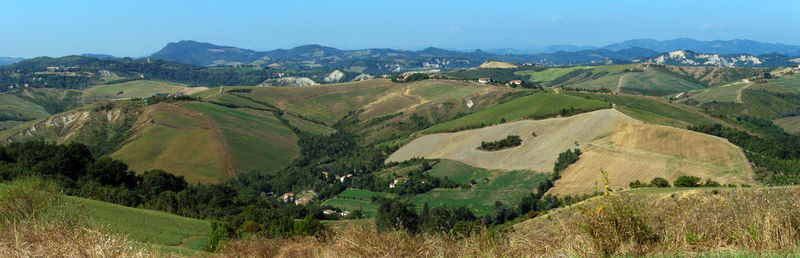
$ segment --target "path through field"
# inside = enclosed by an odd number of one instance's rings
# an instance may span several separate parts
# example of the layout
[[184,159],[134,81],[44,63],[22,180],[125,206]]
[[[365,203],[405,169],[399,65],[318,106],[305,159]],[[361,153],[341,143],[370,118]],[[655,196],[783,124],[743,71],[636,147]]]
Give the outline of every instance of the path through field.
[[745,79],[743,81],[748,84],[740,88],[737,93],[737,103],[743,103],[742,100],[742,93],[745,89],[749,88],[752,84],[749,83],[749,80]]

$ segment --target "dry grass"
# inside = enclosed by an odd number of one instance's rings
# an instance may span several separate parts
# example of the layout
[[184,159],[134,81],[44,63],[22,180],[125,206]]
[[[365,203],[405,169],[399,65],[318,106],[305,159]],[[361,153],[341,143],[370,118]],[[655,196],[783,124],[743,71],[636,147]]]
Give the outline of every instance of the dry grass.
[[38,223],[31,221],[22,221],[13,224],[9,223],[3,226],[3,230],[0,230],[0,257],[132,257],[157,256],[156,250],[147,250],[136,247],[134,243],[122,236],[109,234],[93,229],[52,223]]
[[708,190],[693,190],[673,194],[643,195],[611,194],[605,198],[596,198],[579,204],[553,211],[548,214],[516,225],[512,233],[499,233],[484,230],[466,238],[456,238],[445,235],[411,235],[402,231],[378,232],[373,227],[353,225],[341,229],[324,239],[305,238],[277,240],[254,238],[227,243],[218,255],[226,257],[512,257],[571,256],[594,257],[604,255],[692,256],[713,254],[718,255],[777,255],[794,253],[800,250],[800,188],[725,189],[715,194]]
[[149,250],[123,236],[106,233],[91,226],[85,217],[81,215],[80,208],[64,200],[57,187],[52,183],[33,178],[27,178],[0,185],[0,257],[132,257],[157,256],[164,255],[153,249]]

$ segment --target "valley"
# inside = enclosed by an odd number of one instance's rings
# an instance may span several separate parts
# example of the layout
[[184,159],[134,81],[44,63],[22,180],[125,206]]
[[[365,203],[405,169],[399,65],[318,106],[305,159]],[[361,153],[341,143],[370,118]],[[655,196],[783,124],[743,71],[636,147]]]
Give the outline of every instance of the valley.
[[[357,53],[315,46],[293,50],[299,53],[264,53],[224,47],[217,53],[239,52],[234,59],[213,59],[214,66],[199,66],[155,59],[99,59],[81,56],[30,59],[5,67],[5,78],[29,79],[28,86],[11,85],[0,93],[0,207],[18,199],[4,193],[20,192],[37,201],[40,193],[59,197],[35,207],[47,215],[51,207],[77,206],[76,212],[93,232],[124,236],[135,246],[147,246],[159,255],[170,254],[190,256],[254,250],[252,239],[265,240],[283,253],[297,241],[314,241],[325,233],[333,241],[349,241],[346,234],[375,237],[377,241],[388,241],[403,231],[407,241],[443,241],[452,247],[478,240],[490,232],[518,242],[497,242],[501,256],[525,250],[547,253],[539,248],[555,248],[573,256],[604,252],[595,235],[575,231],[578,225],[609,214],[580,212],[575,209],[614,209],[627,217],[625,208],[611,202],[619,198],[636,201],[636,212],[656,229],[653,234],[663,237],[673,233],[645,211],[652,207],[673,211],[687,200],[719,204],[719,197],[745,206],[749,198],[777,189],[791,196],[800,180],[800,97],[795,67],[717,65],[707,66],[690,65],[695,52],[670,53],[652,62],[613,62],[550,66],[515,61],[519,56],[496,60],[473,56],[428,70],[415,70],[409,66],[392,72],[346,67],[327,61],[312,69],[283,59],[308,52],[353,59]],[[306,242],[317,255],[330,252],[328,243]],[[31,224],[41,218],[0,212],[0,218],[13,217]],[[549,218],[565,224],[573,238],[558,234]],[[642,246],[683,246],[667,237]],[[741,242],[714,239],[737,250],[744,250]],[[408,52],[407,66],[419,61],[421,54]],[[613,251],[618,254],[639,254],[625,245]],[[303,85],[277,83],[288,79],[314,82]],[[63,218],[48,215],[41,221],[60,224]],[[556,240],[582,247],[581,251],[555,244]],[[486,249],[464,249],[466,254],[483,255]],[[197,55],[191,62],[204,63],[212,59]],[[36,76],[53,75],[40,85]],[[448,55],[432,48],[421,52]],[[707,214],[715,209],[686,211]],[[647,248],[646,254],[663,254]],[[735,62],[755,62],[750,57]],[[759,228],[759,234],[775,232]],[[784,210],[768,205],[762,209]],[[178,55],[167,51],[157,55]]]

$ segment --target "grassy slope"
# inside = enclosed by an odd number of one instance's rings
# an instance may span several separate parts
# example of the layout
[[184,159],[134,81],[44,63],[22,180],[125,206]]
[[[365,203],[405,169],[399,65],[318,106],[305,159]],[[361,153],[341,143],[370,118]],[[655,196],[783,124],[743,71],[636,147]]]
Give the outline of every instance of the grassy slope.
[[232,171],[275,170],[281,168],[299,154],[299,148],[296,143],[296,136],[269,112],[262,112],[246,109],[234,109],[208,103],[192,102],[185,102],[174,105],[160,104],[152,114],[153,122],[136,137],[111,156],[129,163],[131,168],[140,172],[151,169],[162,169],[171,173],[185,176],[188,181],[209,183],[218,182],[229,177]]
[[300,114],[306,117],[331,125],[340,119],[349,112],[360,109],[364,105],[374,101],[383,96],[385,92],[395,87],[402,86],[386,80],[367,80],[369,81],[301,87],[260,87],[245,95],[270,104],[293,114]]
[[182,104],[183,106],[211,117],[221,129],[223,133],[239,171],[248,171],[258,169],[276,170],[281,168],[299,155],[299,147],[296,143],[297,139],[293,132],[270,113],[251,110],[238,110],[205,103],[191,102]]
[[699,89],[703,89],[703,86],[696,84],[674,76],[654,70],[649,69],[644,72],[625,73],[623,80],[621,91],[624,92],[637,92],[641,90],[646,91],[663,91],[680,92]]
[[481,124],[492,124],[499,123],[503,117],[507,122],[522,119],[532,115],[553,112],[557,112],[564,108],[587,108],[589,109],[607,107],[609,105],[600,101],[584,99],[560,94],[540,93],[512,100],[506,103],[494,106],[457,119],[438,124],[423,131],[429,133],[448,131],[471,126],[477,126]]
[[700,103],[713,102],[711,101],[724,102],[738,102],[737,97],[742,88],[748,84],[740,81],[739,82],[735,82],[705,89],[698,93],[692,95],[688,98],[695,100]]
[[196,250],[202,249],[206,245],[208,231],[210,233],[210,222],[182,217],[164,212],[134,208],[76,197],[66,197],[71,201],[83,206],[89,218],[99,226],[107,227],[110,231],[129,235],[135,241],[166,246],[177,246],[183,244],[183,247]]
[[790,117],[787,117],[774,120],[773,122],[777,125],[783,128],[787,132],[796,134],[800,133],[800,116],[794,116]]
[[788,90],[796,94],[800,94],[800,74],[796,74],[794,75],[788,76],[772,80],[769,80],[769,83],[772,84],[776,85],[780,87]]
[[718,122],[703,114],[689,110],[689,107],[679,107],[674,104],[667,103],[655,98],[629,95],[595,94],[576,92],[563,92],[567,94],[580,97],[586,97],[603,101],[614,103],[616,109],[625,114],[632,117],[645,122],[671,126],[680,128],[684,128],[688,125],[697,125],[714,123]]
[[580,69],[584,68],[581,66],[573,66],[575,67],[554,68],[550,68],[546,70],[542,71],[525,70],[519,71],[514,72],[515,75],[526,76],[526,75],[531,76],[527,79],[530,81],[550,81],[566,74],[574,70]]
[[590,89],[597,90],[604,88],[609,90],[614,91],[618,88],[621,74],[611,74],[592,80],[585,81],[573,84],[569,84],[564,86],[564,88]]
[[84,90],[84,95],[86,99],[98,101],[106,99],[134,97],[148,97],[158,93],[175,93],[186,87],[185,85],[155,81],[143,80],[138,80],[123,83],[95,86]]
[[444,205],[449,206],[465,206],[470,208],[478,214],[487,214],[492,212],[493,206],[496,201],[501,201],[507,205],[515,205],[525,196],[533,192],[540,182],[544,181],[549,175],[522,170],[509,171],[499,170],[490,170],[472,167],[461,162],[449,160],[443,160],[428,171],[430,175],[442,178],[446,177],[460,183],[470,183],[471,179],[477,183],[470,189],[435,189],[426,193],[413,196],[411,200],[420,210],[426,201],[432,207]]
[[36,104],[20,98],[14,95],[5,93],[7,94],[0,94],[0,120],[6,120],[27,121],[46,117],[50,115],[43,107]]
[[315,134],[328,135],[336,132],[336,129],[320,124],[319,124],[302,119],[287,113],[284,113],[282,117],[287,120],[288,120],[291,125],[298,128],[299,130]]

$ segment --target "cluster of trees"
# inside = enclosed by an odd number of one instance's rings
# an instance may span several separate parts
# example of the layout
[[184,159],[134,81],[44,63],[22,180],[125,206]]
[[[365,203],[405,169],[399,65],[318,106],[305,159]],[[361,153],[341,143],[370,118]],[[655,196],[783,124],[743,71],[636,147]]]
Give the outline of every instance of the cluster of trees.
[[399,199],[381,198],[377,201],[380,203],[375,221],[377,228],[382,231],[393,230],[404,230],[411,233],[450,234],[457,237],[467,236],[477,230],[488,226],[499,225],[518,217],[519,213],[512,207],[507,206],[501,202],[496,202],[494,206],[494,213],[481,216],[477,216],[468,207],[461,207],[439,206],[431,208],[425,203],[421,212],[417,214],[415,206],[411,203]]
[[86,146],[78,143],[63,145],[34,141],[21,143],[12,143],[5,147],[0,147],[0,182],[23,177],[38,177],[53,181],[60,185],[66,194],[134,207],[160,210],[187,217],[220,220],[213,232],[227,232],[229,237],[252,233],[272,237],[286,237],[296,235],[306,235],[319,230],[315,220],[325,219],[321,211],[323,208],[316,204],[297,206],[260,193],[256,194],[236,189],[236,184],[188,184],[182,176],[176,176],[160,170],[150,170],[138,175],[132,171],[123,162],[107,157],[95,158]]
[[401,76],[396,76],[392,77],[391,81],[394,82],[412,82],[424,80],[428,79],[431,77],[429,75],[422,73],[415,73],[408,76],[409,77]]
[[638,180],[633,181],[629,183],[629,187],[635,189],[635,188],[656,187],[670,187],[670,185],[669,181],[663,178],[659,177],[655,177],[648,183],[642,182]]
[[608,107],[589,108],[576,108],[572,107],[568,108],[563,108],[557,112],[552,112],[540,113],[528,116],[527,118],[536,120],[561,116],[562,117],[566,117],[575,115],[583,113],[590,112],[603,109],[612,108],[613,106],[610,102]]
[[693,176],[679,176],[674,182],[675,187],[717,187],[722,185],[710,179],[706,179],[705,183],[701,183],[701,178]]
[[569,203],[574,203],[590,196],[573,197],[569,196],[562,198],[544,193],[554,186],[554,181],[560,178],[559,173],[564,170],[566,166],[577,161],[581,151],[577,149],[566,151],[560,154],[558,160],[554,166],[554,172],[552,177],[538,185],[537,191],[523,198],[516,207],[507,205],[499,201],[495,202],[493,213],[482,216],[477,216],[469,209],[465,207],[454,207],[440,206],[430,209],[426,201],[420,214],[416,214],[414,205],[398,199],[374,198],[380,205],[376,219],[376,225],[380,230],[401,229],[414,233],[420,232],[439,233],[448,233],[458,236],[468,235],[479,228],[502,224],[524,215],[531,217],[536,216],[537,212],[541,212],[553,209]]
[[481,145],[478,149],[486,151],[494,151],[521,145],[522,141],[519,135],[508,135],[505,139],[489,142],[481,141]]
[[362,189],[377,192],[385,192],[394,193],[403,196],[407,196],[424,193],[436,188],[468,188],[472,186],[468,184],[460,184],[447,178],[440,178],[431,176],[424,172],[432,168],[431,161],[423,159],[413,159],[399,164],[395,163],[391,163],[387,166],[394,166],[403,169],[402,180],[396,184],[394,188],[390,188],[389,184],[394,183],[394,179],[398,178],[401,176],[393,173],[391,176],[380,176],[373,173],[346,180],[345,183],[349,183],[348,187]]

